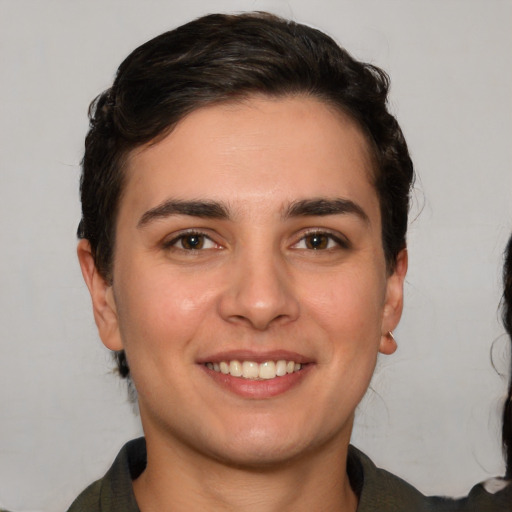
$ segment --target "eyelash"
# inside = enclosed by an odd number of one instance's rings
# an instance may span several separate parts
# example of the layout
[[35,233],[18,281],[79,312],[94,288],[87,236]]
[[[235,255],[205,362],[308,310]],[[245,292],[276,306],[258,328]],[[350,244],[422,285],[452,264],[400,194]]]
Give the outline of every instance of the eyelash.
[[350,249],[350,243],[345,237],[333,234],[332,232],[315,229],[304,233],[303,233],[301,237],[292,247],[299,248],[298,245],[302,242],[307,243],[307,239],[315,236],[319,238],[321,237],[327,240],[327,246],[321,248],[307,247],[303,247],[299,249],[303,250],[320,251],[325,251],[334,250],[337,248],[346,249]]
[[[191,231],[183,232],[176,236],[170,240],[163,243],[163,247],[166,249],[174,250],[172,249],[188,252],[198,252],[203,250],[214,249],[218,249],[223,247],[218,244],[210,237],[204,233],[197,231]],[[184,247],[183,244],[186,239],[191,239],[195,237],[198,238],[201,245],[202,246],[198,248],[192,247]],[[202,247],[206,243],[210,243],[213,247]],[[181,243],[181,248],[177,245]]]
[[[299,240],[290,247],[295,249],[315,251],[331,251],[337,248],[346,249],[350,249],[350,244],[348,240],[342,236],[338,236],[330,232],[321,230],[312,230],[302,234]],[[164,242],[163,247],[167,249],[196,253],[204,250],[217,249],[223,248],[210,237],[204,233],[192,230],[192,231],[183,232],[168,241]],[[307,240],[316,237],[321,240],[319,245],[326,242],[327,245],[320,247],[307,247]],[[199,240],[195,243],[201,247],[186,247],[183,245],[185,240],[191,241],[194,237]],[[303,241],[306,247],[298,247]],[[205,244],[212,246],[204,247]]]

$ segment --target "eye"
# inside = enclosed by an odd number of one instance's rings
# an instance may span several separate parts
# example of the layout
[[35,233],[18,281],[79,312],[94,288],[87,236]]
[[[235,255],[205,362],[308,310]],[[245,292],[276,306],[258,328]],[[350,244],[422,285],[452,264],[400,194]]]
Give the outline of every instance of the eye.
[[301,238],[297,243],[293,245],[293,248],[298,249],[314,250],[317,251],[339,248],[348,248],[348,242],[339,237],[327,232],[316,231],[314,232],[308,233]]
[[195,251],[219,248],[220,246],[205,234],[197,232],[188,232],[180,235],[165,243],[165,247],[181,250],[190,251]]

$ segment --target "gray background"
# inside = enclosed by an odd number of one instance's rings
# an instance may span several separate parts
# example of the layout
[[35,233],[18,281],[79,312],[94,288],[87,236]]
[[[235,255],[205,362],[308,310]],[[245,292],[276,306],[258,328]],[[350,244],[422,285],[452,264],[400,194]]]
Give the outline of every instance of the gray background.
[[512,226],[512,30],[512,2],[508,0],[350,0],[228,1],[0,0],[0,504],[15,510],[62,511],[85,485],[104,473],[123,442],[140,433],[139,422],[127,400],[124,384],[111,374],[111,359],[97,337],[86,290],[75,257],[75,230],[79,217],[77,186],[88,102],[111,83],[116,66],[136,45],[191,18],[211,11],[269,10],[324,29],[358,57],[384,67],[392,77],[391,105],[405,132],[419,176],[410,227],[410,269],[406,286],[406,309],[396,336],[400,347],[395,355],[381,359],[370,390],[360,407],[353,441],[379,464],[406,478],[426,493],[463,494],[474,482],[502,473],[499,414],[505,390],[509,351],[498,316],[502,251]]

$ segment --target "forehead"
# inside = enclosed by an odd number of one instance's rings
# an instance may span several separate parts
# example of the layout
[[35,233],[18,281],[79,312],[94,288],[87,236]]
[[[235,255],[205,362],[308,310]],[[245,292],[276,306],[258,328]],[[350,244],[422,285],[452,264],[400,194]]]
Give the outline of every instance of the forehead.
[[151,208],[171,195],[179,199],[206,198],[234,203],[238,200],[242,208],[249,201],[267,202],[280,201],[284,203],[312,197],[342,196],[354,194],[356,189],[376,198],[373,182],[373,161],[369,145],[363,132],[349,116],[318,100],[307,97],[290,97],[275,99],[264,97],[251,97],[242,101],[224,103],[198,109],[185,117],[163,139],[134,150],[129,156],[126,169],[125,191],[122,203],[128,200],[139,204],[140,208]]

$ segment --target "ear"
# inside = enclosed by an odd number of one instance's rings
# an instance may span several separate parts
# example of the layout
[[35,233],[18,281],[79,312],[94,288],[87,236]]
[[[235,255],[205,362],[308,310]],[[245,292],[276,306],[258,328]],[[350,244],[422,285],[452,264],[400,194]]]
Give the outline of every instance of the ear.
[[83,277],[89,290],[91,296],[94,316],[100,337],[104,345],[111,350],[116,351],[123,349],[119,328],[116,306],[113,292],[112,285],[108,284],[98,271],[95,265],[89,241],[87,240],[80,240],[77,247],[77,253]]
[[393,273],[387,279],[385,303],[383,313],[381,339],[379,348],[379,352],[389,355],[395,352],[397,345],[392,335],[388,334],[395,329],[400,320],[403,308],[403,287],[408,265],[408,260],[407,249],[403,249],[398,255]]

